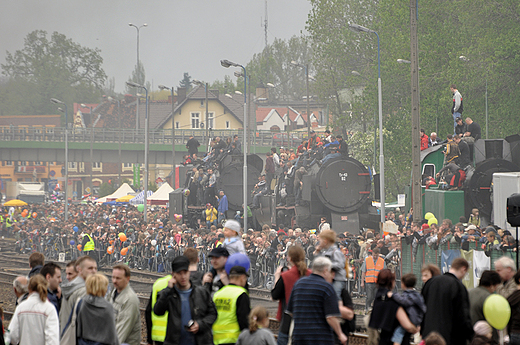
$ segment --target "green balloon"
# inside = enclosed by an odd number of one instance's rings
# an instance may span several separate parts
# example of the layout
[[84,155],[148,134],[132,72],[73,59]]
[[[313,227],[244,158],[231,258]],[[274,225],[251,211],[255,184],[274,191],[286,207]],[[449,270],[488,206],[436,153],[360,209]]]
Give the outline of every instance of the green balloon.
[[438,224],[438,220],[434,217],[433,217],[429,219],[428,222],[428,226],[431,226],[431,224]]
[[484,303],[483,308],[484,315],[488,323],[493,327],[498,330],[504,329],[507,325],[510,318],[511,312],[510,306],[507,300],[502,296],[497,294],[493,294],[486,298]]
[[430,212],[427,212],[424,216],[425,219],[428,220],[432,218],[435,218],[434,214]]
[[137,204],[137,209],[139,212],[143,212],[144,210],[144,204],[139,204],[138,206]]

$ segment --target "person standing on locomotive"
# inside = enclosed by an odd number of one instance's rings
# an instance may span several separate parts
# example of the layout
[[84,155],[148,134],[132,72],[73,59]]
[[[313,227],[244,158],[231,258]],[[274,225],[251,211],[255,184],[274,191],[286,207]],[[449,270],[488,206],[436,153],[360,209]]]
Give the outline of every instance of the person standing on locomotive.
[[192,134],[189,138],[189,139],[186,144],[186,147],[190,156],[193,156],[193,154],[197,154],[198,152],[198,147],[200,147],[200,144],[197,139],[196,140]]
[[219,223],[223,222],[221,221],[227,218],[226,213],[228,210],[228,200],[223,189],[219,191],[220,198],[219,200],[217,196],[218,202],[218,223]]
[[471,162],[470,155],[470,151],[469,147],[467,143],[461,139],[461,136],[457,135],[453,136],[455,143],[457,143],[459,150],[460,154],[459,157],[455,160],[458,165],[461,169],[465,169]]
[[205,202],[207,203],[211,203],[214,207],[216,202],[215,197],[215,189],[217,178],[218,177],[216,173],[214,173],[212,168],[207,169],[208,179],[208,184],[205,190]]
[[453,94],[453,104],[451,110],[452,115],[454,120],[454,130],[457,125],[456,118],[462,116],[463,108],[463,102],[462,97],[460,93],[454,84],[450,85],[450,90]]

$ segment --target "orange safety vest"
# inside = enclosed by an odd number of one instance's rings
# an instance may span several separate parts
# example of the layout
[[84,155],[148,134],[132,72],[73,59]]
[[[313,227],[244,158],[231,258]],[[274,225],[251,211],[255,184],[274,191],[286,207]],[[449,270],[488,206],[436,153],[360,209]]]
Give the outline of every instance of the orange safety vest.
[[365,283],[376,283],[379,272],[381,270],[384,268],[384,261],[385,260],[380,257],[378,258],[376,263],[374,265],[374,261],[372,256],[368,256],[370,257],[367,257],[365,262],[366,266]]

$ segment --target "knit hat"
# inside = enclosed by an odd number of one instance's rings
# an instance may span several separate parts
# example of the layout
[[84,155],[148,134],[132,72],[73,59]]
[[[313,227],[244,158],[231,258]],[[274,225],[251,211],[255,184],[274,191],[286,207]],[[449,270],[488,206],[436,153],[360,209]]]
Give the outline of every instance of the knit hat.
[[227,228],[234,231],[238,234],[240,233],[240,228],[241,228],[239,223],[235,220],[227,220],[224,225],[224,228]]
[[481,320],[481,321],[476,322],[473,328],[476,335],[486,336],[487,335],[492,332],[492,329],[488,322],[484,321]]

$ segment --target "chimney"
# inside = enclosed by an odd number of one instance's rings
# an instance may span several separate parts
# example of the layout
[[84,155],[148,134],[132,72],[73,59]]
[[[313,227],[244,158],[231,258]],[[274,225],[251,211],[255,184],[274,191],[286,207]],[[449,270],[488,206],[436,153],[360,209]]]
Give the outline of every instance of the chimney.
[[259,100],[265,101],[269,100],[269,91],[267,87],[257,87],[256,90],[256,99]]
[[179,104],[185,100],[186,98],[186,88],[184,87],[181,87],[177,88],[177,101]]

